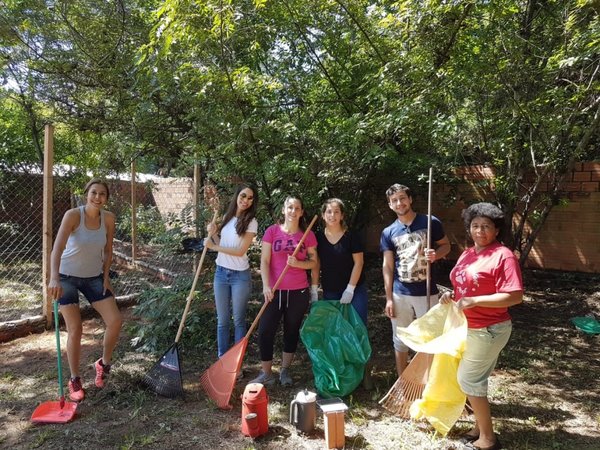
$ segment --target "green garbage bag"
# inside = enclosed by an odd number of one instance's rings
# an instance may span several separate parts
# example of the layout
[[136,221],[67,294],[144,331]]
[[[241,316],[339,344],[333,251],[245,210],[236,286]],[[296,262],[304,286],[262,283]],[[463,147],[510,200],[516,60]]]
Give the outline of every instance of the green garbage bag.
[[328,398],[345,396],[352,392],[360,383],[363,377],[365,366],[371,355],[371,348],[368,338],[367,329],[355,309],[349,304],[342,304],[335,300],[322,300],[312,304],[310,312],[301,329],[301,338],[311,359],[316,388],[320,396]]

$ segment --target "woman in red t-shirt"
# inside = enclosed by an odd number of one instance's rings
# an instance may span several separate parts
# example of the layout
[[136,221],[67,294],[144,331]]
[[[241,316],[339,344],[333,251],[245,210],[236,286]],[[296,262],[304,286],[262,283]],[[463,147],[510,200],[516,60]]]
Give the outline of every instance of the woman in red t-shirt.
[[466,346],[458,370],[457,377],[462,390],[467,395],[475,417],[475,427],[463,436],[462,440],[468,443],[468,448],[481,449],[501,449],[499,441],[493,431],[489,401],[487,397],[488,379],[496,364],[500,352],[508,341],[512,328],[508,307],[521,303],[523,296],[523,288],[520,268],[517,259],[511,250],[501,244],[498,239],[504,224],[504,215],[498,207],[489,203],[477,203],[464,210],[462,215],[468,233],[475,246],[466,249],[459,258],[450,275],[451,281],[454,289],[452,293],[445,293],[440,299],[440,303],[456,302],[456,306],[465,313],[468,323],[468,332]]

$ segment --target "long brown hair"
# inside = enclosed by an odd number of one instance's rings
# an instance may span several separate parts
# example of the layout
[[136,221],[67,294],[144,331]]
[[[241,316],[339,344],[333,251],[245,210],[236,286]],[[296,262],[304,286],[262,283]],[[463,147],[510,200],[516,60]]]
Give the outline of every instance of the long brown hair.
[[[348,227],[346,221],[345,222],[346,208],[344,202],[338,198],[331,198],[326,200],[323,204],[321,208],[321,219],[326,211],[328,206],[334,203],[337,204],[343,217],[340,224],[344,232],[347,231]],[[326,222],[322,219],[324,223],[324,229],[326,226]]]
[[253,201],[249,208],[242,212],[236,224],[236,231],[239,236],[242,236],[246,231],[251,221],[255,218],[258,202],[258,193],[255,187],[246,183],[242,183],[237,186],[234,194],[231,199],[218,231],[220,233],[223,227],[236,215],[237,209],[237,200],[240,193],[245,189],[250,189],[253,193]]
[[304,232],[308,225],[307,213],[305,208],[304,203],[300,196],[294,195],[288,195],[285,199],[283,203],[282,212],[279,223],[282,224],[285,222],[285,207],[288,202],[295,200],[299,202],[303,210],[303,214],[299,220],[299,229]]

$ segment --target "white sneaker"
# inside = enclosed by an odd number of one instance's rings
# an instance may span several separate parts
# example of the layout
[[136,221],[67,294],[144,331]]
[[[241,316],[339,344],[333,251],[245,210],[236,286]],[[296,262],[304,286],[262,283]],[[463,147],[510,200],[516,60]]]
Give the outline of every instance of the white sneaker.
[[265,385],[274,385],[276,381],[276,379],[273,373],[266,374],[262,371],[261,371],[258,376],[254,379],[249,382],[252,383],[259,383]]

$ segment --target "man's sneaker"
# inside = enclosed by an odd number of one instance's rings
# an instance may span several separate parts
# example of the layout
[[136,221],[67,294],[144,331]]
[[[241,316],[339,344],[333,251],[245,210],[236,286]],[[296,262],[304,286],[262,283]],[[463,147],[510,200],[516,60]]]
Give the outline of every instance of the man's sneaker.
[[85,393],[82,387],[80,377],[76,377],[70,379],[68,383],[69,397],[71,401],[79,402],[83,400],[85,396]]
[[254,379],[249,382],[252,383],[259,383],[268,386],[274,385],[276,381],[276,379],[273,373],[266,374],[262,371],[261,371],[258,376]]
[[102,358],[101,358],[95,362],[94,366],[96,371],[95,384],[98,388],[103,388],[105,385],[105,380],[110,372],[110,365],[102,365]]
[[291,377],[287,368],[282,368],[280,374],[280,382],[282,386],[290,386],[294,383]]

